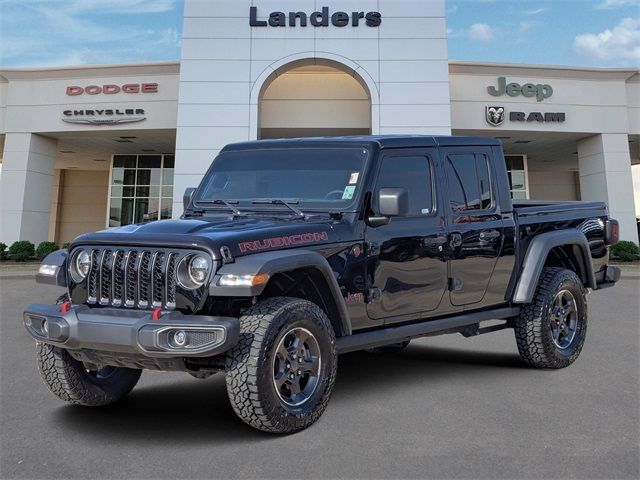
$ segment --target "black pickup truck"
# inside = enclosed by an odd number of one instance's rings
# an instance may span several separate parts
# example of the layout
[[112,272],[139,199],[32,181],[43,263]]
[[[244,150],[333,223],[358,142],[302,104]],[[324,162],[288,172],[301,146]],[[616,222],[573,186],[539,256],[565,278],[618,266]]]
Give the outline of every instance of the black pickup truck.
[[236,413],[251,426],[269,432],[296,432],[313,424],[326,409],[336,378],[338,354],[363,349],[375,354],[401,351],[413,338],[458,332],[467,337],[507,328],[514,329],[518,349],[525,362],[533,367],[553,369],[569,366],[579,356],[587,334],[587,291],[615,285],[621,272],[608,264],[608,247],[618,240],[618,225],[602,202],[512,202],[510,183],[500,142],[485,138],[410,136],[381,136],[248,142],[227,146],[214,161],[198,188],[186,190],[182,218],[110,229],[77,237],[68,249],[52,254],[44,260],[36,280],[68,289],[55,305],[30,305],[24,313],[25,328],[36,341],[39,370],[46,385],[62,400],[78,405],[102,406],[119,400],[134,388],[143,369],[187,372],[200,379],[224,370],[229,398]]

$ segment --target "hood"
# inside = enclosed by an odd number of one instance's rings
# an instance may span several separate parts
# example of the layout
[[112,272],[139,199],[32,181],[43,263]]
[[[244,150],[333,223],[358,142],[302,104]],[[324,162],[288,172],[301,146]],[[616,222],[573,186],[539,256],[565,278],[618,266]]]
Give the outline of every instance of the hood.
[[209,251],[214,258],[220,258],[220,247],[228,247],[234,257],[267,251],[335,243],[355,239],[351,224],[343,220],[335,220],[325,217],[313,217],[306,220],[287,217],[255,217],[230,219],[226,218],[215,218],[166,220],[107,229],[99,232],[82,235],[74,240],[73,245],[113,245],[134,246],[200,248]]

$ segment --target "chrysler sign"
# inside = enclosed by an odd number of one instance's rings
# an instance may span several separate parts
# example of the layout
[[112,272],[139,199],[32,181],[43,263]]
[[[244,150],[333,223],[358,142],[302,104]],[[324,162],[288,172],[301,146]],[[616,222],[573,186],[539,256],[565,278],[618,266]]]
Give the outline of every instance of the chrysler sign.
[[77,124],[100,125],[113,125],[138,122],[142,121],[146,119],[145,112],[143,109],[135,108],[137,109],[102,108],[100,109],[66,110],[63,113],[62,120],[67,123]]

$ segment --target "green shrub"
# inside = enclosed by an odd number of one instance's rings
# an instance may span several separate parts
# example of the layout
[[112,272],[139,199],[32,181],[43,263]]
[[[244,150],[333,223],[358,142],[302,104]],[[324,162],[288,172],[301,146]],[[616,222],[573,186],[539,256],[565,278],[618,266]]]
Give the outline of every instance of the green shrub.
[[54,242],[46,241],[42,241],[38,246],[36,250],[36,255],[39,259],[43,259],[49,254],[59,250],[59,246]]
[[0,242],[0,261],[6,260],[8,258],[7,245],[3,243]]
[[28,241],[24,240],[14,242],[9,248],[9,253],[11,257],[17,262],[22,262],[26,261],[35,256],[35,248],[34,244]]
[[67,242],[62,245],[62,247],[63,249],[67,249],[68,250],[71,244],[72,243]]
[[610,248],[610,254],[612,258],[617,259],[623,261],[627,261],[640,260],[640,247],[633,242],[629,241],[620,241],[615,245]]

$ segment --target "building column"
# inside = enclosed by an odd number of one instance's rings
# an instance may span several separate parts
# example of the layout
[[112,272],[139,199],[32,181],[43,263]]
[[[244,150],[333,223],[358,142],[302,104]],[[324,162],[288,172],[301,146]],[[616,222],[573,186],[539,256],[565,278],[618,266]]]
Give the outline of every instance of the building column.
[[604,201],[608,203],[610,216],[618,220],[620,224],[620,236],[622,240],[638,241],[635,206],[628,138],[627,134],[600,134],[579,141],[577,146],[578,152],[581,200],[589,200]]
[[57,140],[30,133],[6,133],[2,173],[0,179],[0,240],[8,245],[17,240],[28,240],[36,244],[48,239],[50,214],[55,161],[57,153]]

